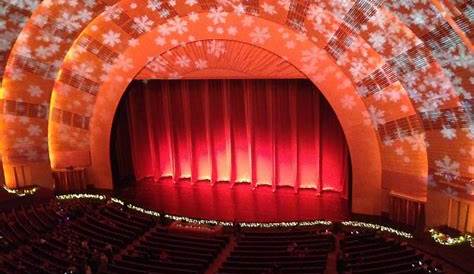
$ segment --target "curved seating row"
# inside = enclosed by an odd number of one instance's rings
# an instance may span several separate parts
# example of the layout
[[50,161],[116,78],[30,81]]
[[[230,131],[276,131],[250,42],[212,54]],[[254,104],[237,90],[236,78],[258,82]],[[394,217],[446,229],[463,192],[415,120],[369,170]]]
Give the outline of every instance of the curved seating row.
[[406,273],[443,273],[441,269],[431,266],[429,262],[424,259],[424,255],[420,253],[416,250],[410,247],[405,243],[392,239],[388,239],[373,231],[358,231],[357,230],[346,233],[340,243],[342,252],[338,262],[340,271],[344,273],[370,274],[383,273],[391,274]]
[[222,266],[218,273],[225,274],[250,273],[262,274],[260,273],[280,273],[285,274],[298,273],[302,274],[309,273],[323,273],[326,266],[327,256],[334,246],[334,238],[330,235],[325,235],[309,232],[311,231],[296,231],[286,232],[284,231],[280,233],[276,232],[247,232],[239,235],[237,241],[236,246]]

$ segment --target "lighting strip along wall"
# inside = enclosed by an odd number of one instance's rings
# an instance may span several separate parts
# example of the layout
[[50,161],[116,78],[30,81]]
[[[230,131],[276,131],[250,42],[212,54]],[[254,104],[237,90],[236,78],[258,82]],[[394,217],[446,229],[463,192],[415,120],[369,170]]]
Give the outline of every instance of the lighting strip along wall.
[[463,244],[469,242],[470,246],[474,248],[474,238],[472,235],[466,234],[462,235],[458,237],[452,237],[448,235],[436,230],[437,229],[430,229],[429,231],[434,241],[442,245],[450,246]]
[[21,197],[29,195],[31,195],[35,194],[38,189],[38,187],[34,187],[30,189],[25,189],[21,190],[13,189],[8,188],[6,185],[3,185],[3,187],[8,193],[13,194],[14,194]]
[[106,198],[106,196],[105,195],[93,194],[67,194],[63,195],[57,195],[56,198],[60,200],[64,200],[81,199],[92,199],[105,200]]
[[[213,220],[205,220],[167,214],[161,214],[157,211],[149,210],[127,203],[115,197],[111,197],[110,201],[121,205],[133,210],[156,217],[164,216],[163,217],[176,221],[182,221],[195,224],[208,225],[233,226],[234,222],[229,222]],[[316,220],[312,221],[290,222],[275,222],[271,223],[249,222],[238,223],[241,227],[256,228],[292,227],[303,226],[325,225],[326,226],[333,224],[333,222],[324,220]],[[413,238],[413,236],[409,233],[401,231],[388,227],[369,223],[354,221],[345,221],[340,222],[345,226],[361,227],[389,232],[405,238]],[[65,195],[59,195],[55,197],[61,200],[79,199],[84,198],[104,200],[106,199],[106,195],[86,194],[69,194]]]
[[413,238],[413,235],[409,233],[398,230],[388,227],[380,225],[362,222],[356,221],[342,221],[344,222],[340,222],[345,226],[349,226],[360,227],[378,230],[387,232],[398,235],[399,236],[407,238]]

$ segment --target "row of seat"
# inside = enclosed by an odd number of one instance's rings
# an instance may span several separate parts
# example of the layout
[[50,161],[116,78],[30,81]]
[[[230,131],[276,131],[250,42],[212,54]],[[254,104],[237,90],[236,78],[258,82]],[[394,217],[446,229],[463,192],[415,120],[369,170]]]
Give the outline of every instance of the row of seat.
[[340,271],[344,273],[372,274],[381,273],[393,274],[404,273],[443,273],[440,269],[431,266],[424,259],[423,255],[407,245],[396,240],[386,238],[373,231],[363,231],[356,230],[345,233],[344,238],[340,242],[342,252],[338,262]]
[[298,273],[302,274],[309,273],[323,273],[326,267],[328,253],[333,249],[334,243],[334,238],[330,235],[325,235],[308,231],[295,231],[267,232],[248,232],[237,235],[237,240],[235,248],[219,270],[219,273],[224,274],[251,273],[259,274],[264,273],[282,273],[287,274]]
[[123,248],[151,227],[157,222],[152,218],[138,214],[133,214],[113,204],[97,203],[91,200],[77,200],[60,202],[53,200],[45,204],[40,204],[26,208],[18,208],[0,214],[2,221],[0,225],[0,234],[5,243],[5,248],[0,253],[0,272],[11,273],[76,273],[83,272],[86,265],[94,265],[94,260],[97,265],[91,268],[97,270],[100,258],[107,254],[105,261],[112,260],[114,253]]
[[202,237],[176,233],[169,233],[166,227],[157,226],[138,240],[122,257],[109,266],[113,273],[147,273],[151,272],[164,273],[204,273],[208,267],[215,259],[227,243],[227,237],[223,237],[204,235]]

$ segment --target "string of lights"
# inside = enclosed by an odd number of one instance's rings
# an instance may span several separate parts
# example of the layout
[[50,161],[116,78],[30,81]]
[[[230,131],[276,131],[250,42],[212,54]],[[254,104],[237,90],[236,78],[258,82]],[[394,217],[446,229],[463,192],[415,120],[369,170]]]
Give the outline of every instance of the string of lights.
[[388,232],[405,238],[413,238],[413,235],[409,233],[392,228],[380,225],[370,223],[355,221],[342,221],[344,222],[340,222],[345,226],[350,226],[367,228],[377,230]]
[[442,245],[450,246],[459,245],[466,243],[469,243],[471,247],[474,247],[474,238],[473,236],[469,234],[465,234],[458,237],[452,237],[439,231],[435,229],[430,229],[429,231],[433,240],[438,243]]
[[[133,210],[146,214],[157,217],[163,216],[164,217],[171,220],[203,225],[234,226],[233,222],[210,220],[206,220],[168,214],[161,214],[156,211],[145,209],[123,201],[111,196],[110,201],[121,205]],[[256,222],[243,222],[238,224],[242,227],[253,228],[265,228],[286,227],[309,226],[322,225],[329,226],[334,222],[323,220],[315,220],[313,221],[289,222],[274,222],[270,223]],[[385,226],[370,223],[355,221],[342,221],[342,225],[347,226],[368,228],[388,232],[406,238],[413,238],[412,234]],[[92,194],[68,194],[64,195],[55,196],[60,200],[81,199],[85,198],[90,199],[95,199],[104,200],[108,197],[104,195]]]
[[105,195],[93,194],[66,194],[62,195],[57,195],[56,198],[60,200],[64,200],[81,199],[92,199],[105,200],[106,198],[106,196]]
[[3,187],[8,193],[13,194],[14,194],[21,197],[26,196],[32,195],[36,193],[38,189],[38,187],[36,187],[25,189],[11,189],[9,188],[5,185],[3,185]]

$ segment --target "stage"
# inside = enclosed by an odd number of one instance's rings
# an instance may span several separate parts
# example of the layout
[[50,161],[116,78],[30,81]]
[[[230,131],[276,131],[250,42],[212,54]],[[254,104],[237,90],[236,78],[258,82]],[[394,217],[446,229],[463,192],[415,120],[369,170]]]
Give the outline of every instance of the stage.
[[292,187],[280,187],[274,192],[270,186],[262,186],[252,189],[251,184],[241,183],[232,184],[228,182],[219,182],[213,185],[206,181],[192,183],[188,180],[175,181],[171,179],[162,179],[158,181],[147,179],[133,184],[129,187],[118,190],[118,195],[128,201],[149,209],[176,215],[204,219],[210,219],[223,221],[252,222],[270,222],[316,220],[346,220],[349,215],[349,201],[343,198],[342,194],[333,192],[323,192],[319,196],[317,190],[307,189],[300,189],[297,194]]

